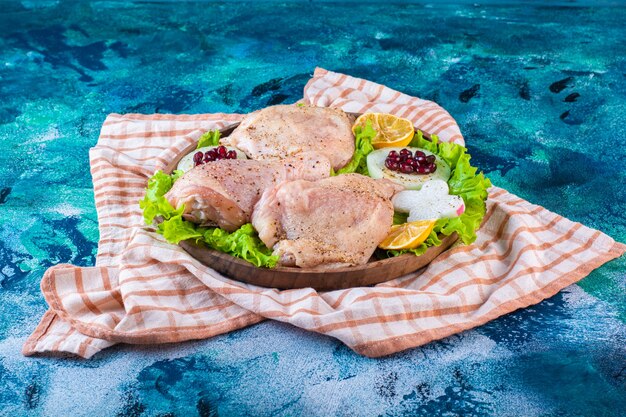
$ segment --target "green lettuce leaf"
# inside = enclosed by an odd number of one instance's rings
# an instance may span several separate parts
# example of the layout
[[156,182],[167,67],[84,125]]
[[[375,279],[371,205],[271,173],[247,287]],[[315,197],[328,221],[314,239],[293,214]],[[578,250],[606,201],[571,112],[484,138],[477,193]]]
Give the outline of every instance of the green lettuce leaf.
[[394,212],[393,223],[395,225],[399,225],[407,222],[407,219],[409,215],[408,213]]
[[259,238],[251,223],[242,226],[234,232],[229,233],[219,228],[211,228],[205,231],[203,235],[203,241],[210,247],[216,250],[227,253],[245,260],[259,267],[266,267],[271,268],[276,266],[278,260],[277,256],[272,255],[272,250],[268,248]]
[[194,239],[196,243],[202,243],[213,249],[241,258],[259,267],[266,267],[270,268],[276,266],[279,257],[272,255],[272,250],[265,246],[251,224],[245,224],[235,231],[231,233],[216,227],[204,228],[183,219],[184,205],[175,209],[164,196],[171,188],[176,180],[182,175],[183,171],[175,171],[172,175],[168,175],[158,170],[148,181],[145,197],[138,203],[143,211],[144,220],[151,225],[157,217],[161,221],[157,226],[156,231],[163,236],[170,243],[177,244],[182,240]]
[[157,225],[157,232],[163,235],[166,240],[171,243],[177,244],[181,241],[191,239],[196,239],[196,242],[203,237],[203,228],[198,227],[193,223],[187,221],[182,218],[182,210],[181,213],[171,217],[168,219],[163,221]]
[[219,146],[220,132],[219,130],[212,130],[214,131],[209,131],[203,134],[199,139],[197,149],[204,147],[211,146]]
[[367,155],[373,151],[374,149],[371,142],[378,132],[372,127],[371,121],[368,120],[365,127],[363,128],[359,126],[355,128],[355,152],[350,162],[345,166],[337,171],[334,175],[349,173],[357,173],[369,176],[367,165]]
[[161,217],[167,219],[182,212],[183,208],[178,211],[163,197],[171,188],[173,184],[184,172],[177,170],[171,175],[168,175],[159,170],[148,180],[148,185],[145,196],[138,204],[143,211],[143,216],[146,224],[152,224],[156,217]]

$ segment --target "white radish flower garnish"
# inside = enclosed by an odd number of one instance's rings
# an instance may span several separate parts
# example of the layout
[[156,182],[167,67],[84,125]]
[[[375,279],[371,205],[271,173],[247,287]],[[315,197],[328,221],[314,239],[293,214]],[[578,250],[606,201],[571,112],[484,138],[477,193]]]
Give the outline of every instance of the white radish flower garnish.
[[433,220],[443,218],[451,218],[460,216],[465,210],[465,206],[462,197],[455,195],[450,195],[447,182],[440,180],[433,180],[424,184],[420,190],[405,190],[398,193],[394,196],[392,200],[394,208],[397,212],[409,213],[408,222],[419,220]]

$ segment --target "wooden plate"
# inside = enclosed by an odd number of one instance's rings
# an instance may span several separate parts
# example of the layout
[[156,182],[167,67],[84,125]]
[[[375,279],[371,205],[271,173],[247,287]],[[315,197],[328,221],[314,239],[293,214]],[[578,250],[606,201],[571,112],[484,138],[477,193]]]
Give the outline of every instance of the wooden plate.
[[[374,285],[414,272],[426,266],[444,251],[448,249],[457,239],[457,234],[448,237],[441,235],[442,245],[428,248],[426,252],[420,256],[408,254],[381,260],[372,260],[364,265],[327,270],[322,270],[291,267],[259,268],[248,262],[224,253],[197,244],[191,240],[180,242],[180,246],[192,256],[207,266],[233,279],[260,286],[282,289],[311,288],[321,291],[328,291],[354,287]],[[196,148],[197,144],[191,144],[169,163],[163,171],[169,175],[173,172],[182,158]],[[237,123],[221,130],[222,137],[228,136],[238,125]],[[424,133],[424,138],[430,138],[428,134]]]

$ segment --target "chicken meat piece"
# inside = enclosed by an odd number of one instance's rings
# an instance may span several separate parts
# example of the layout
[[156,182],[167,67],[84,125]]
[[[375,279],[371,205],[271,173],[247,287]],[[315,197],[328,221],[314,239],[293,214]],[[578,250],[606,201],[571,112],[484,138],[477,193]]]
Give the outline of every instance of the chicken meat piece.
[[354,119],[340,109],[305,106],[285,105],[276,105],[256,111],[245,116],[238,127],[228,137],[222,138],[221,143],[241,150],[249,157],[253,159],[283,158],[307,151],[318,151],[324,153],[331,162],[333,169],[337,170],[347,164],[351,159],[355,150],[355,140],[351,129]]
[[299,180],[285,182],[266,191],[256,205],[252,215],[252,223],[258,232],[261,240],[279,256],[279,264],[286,266],[296,266],[307,268],[329,269],[363,264],[367,263],[379,243],[387,237],[393,222],[394,209],[391,201],[392,195],[403,188],[386,179],[376,180],[357,174],[345,174],[315,181]]
[[330,176],[330,163],[324,155],[314,152],[306,152],[286,159],[261,161],[246,159],[227,159],[206,163],[193,168],[176,181],[165,197],[173,207],[185,206],[183,217],[187,220],[203,225],[217,225],[226,231],[233,231],[249,221],[254,206],[265,190],[271,188],[284,181],[300,179],[317,180]]

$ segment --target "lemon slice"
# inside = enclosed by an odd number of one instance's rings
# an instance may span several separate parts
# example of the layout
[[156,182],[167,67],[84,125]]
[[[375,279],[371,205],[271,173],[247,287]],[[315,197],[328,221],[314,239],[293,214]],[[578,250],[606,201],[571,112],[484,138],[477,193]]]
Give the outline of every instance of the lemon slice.
[[436,220],[421,220],[392,226],[390,233],[378,246],[383,249],[389,250],[412,249],[416,248],[420,245],[427,239],[434,227]]
[[358,117],[354,124],[352,129],[354,134],[357,127],[364,128],[369,120],[374,130],[376,130],[377,134],[372,141],[372,144],[375,149],[386,147],[405,147],[410,143],[414,135],[414,128],[412,122],[407,119],[401,118],[391,114],[381,113],[365,113]]

